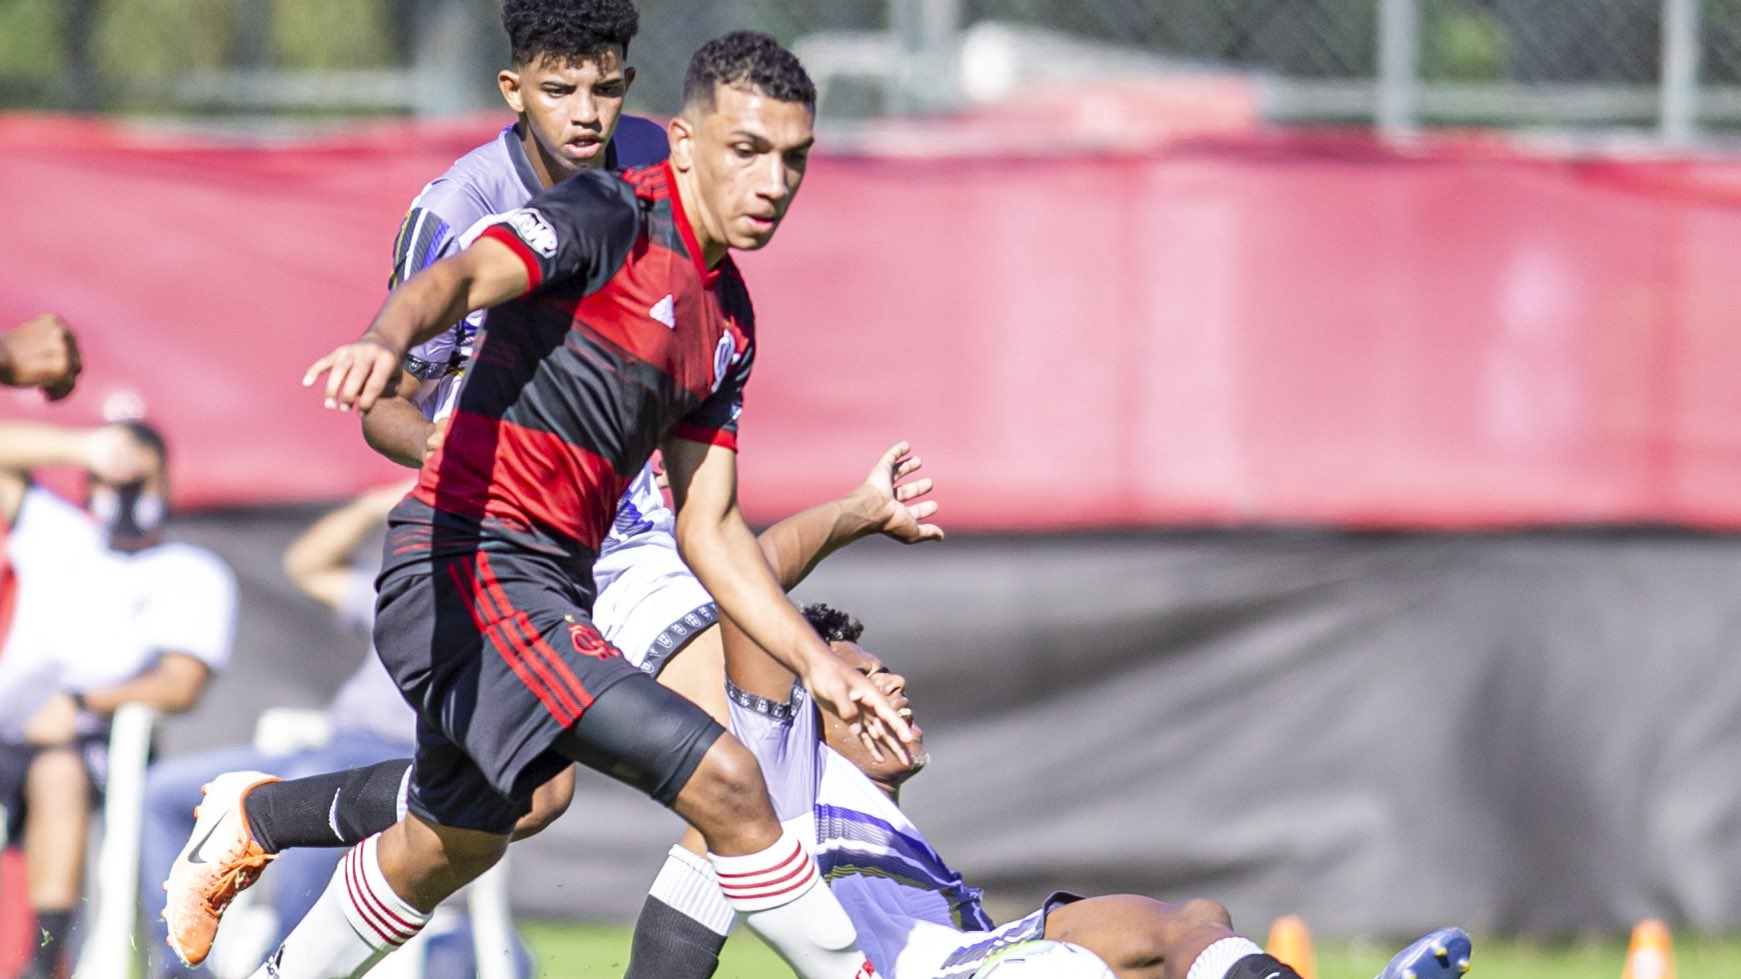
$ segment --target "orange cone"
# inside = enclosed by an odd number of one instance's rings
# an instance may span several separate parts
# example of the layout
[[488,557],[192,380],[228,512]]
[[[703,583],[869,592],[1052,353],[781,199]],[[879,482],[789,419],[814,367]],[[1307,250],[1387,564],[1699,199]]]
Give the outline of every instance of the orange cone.
[[[1305,921],[1297,915],[1288,915],[1277,919],[1272,925],[1265,950],[1269,955],[1290,966],[1304,979],[1317,979],[1317,975],[1310,934]],[[1669,976],[1663,979],[1673,979]]]
[[1675,979],[1675,972],[1671,931],[1664,922],[1654,919],[1643,919],[1635,925],[1622,973],[1622,979]]

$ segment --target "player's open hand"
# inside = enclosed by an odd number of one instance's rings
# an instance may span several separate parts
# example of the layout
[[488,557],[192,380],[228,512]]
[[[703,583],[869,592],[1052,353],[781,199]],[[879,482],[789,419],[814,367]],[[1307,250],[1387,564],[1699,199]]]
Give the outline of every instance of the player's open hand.
[[0,382],[9,386],[41,388],[50,401],[60,400],[72,392],[82,364],[76,338],[66,323],[54,313],[42,313],[0,335]]
[[830,654],[813,662],[809,674],[803,678],[809,693],[819,706],[838,717],[848,726],[849,731],[863,742],[874,759],[883,760],[885,750],[892,753],[905,764],[910,764],[916,744],[911,728],[884,694],[863,674],[847,666]]
[[945,533],[937,524],[925,522],[938,510],[938,503],[928,497],[934,487],[932,478],[911,478],[922,466],[921,458],[911,454],[910,443],[903,441],[895,444],[882,454],[862,485],[852,495],[853,503],[878,532],[907,544],[943,539]]
[[324,373],[327,377],[324,395],[325,407],[345,411],[355,409],[361,412],[368,412],[380,397],[397,384],[402,353],[374,334],[365,334],[357,340],[339,347],[310,366],[302,381],[304,387],[312,387]]

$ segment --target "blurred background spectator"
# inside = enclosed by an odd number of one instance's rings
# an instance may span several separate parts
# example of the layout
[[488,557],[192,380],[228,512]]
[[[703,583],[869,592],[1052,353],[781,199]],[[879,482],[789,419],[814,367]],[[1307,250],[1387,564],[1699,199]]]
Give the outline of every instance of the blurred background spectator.
[[[31,905],[41,936],[26,979],[51,979],[67,960],[71,924],[80,903],[90,814],[108,776],[106,719],[125,703],[140,703],[164,713],[181,713],[196,704],[213,672],[223,667],[231,652],[236,606],[234,575],[213,552],[166,538],[169,490],[166,446],[160,434],[142,422],[123,422],[86,430],[22,423],[0,424],[0,506],[12,532],[5,541],[21,590],[4,661],[13,681],[0,687],[0,753],[5,759],[0,785],[13,828],[22,831]],[[84,514],[32,483],[31,471],[60,464],[85,469]],[[10,661],[15,641],[20,662]]]

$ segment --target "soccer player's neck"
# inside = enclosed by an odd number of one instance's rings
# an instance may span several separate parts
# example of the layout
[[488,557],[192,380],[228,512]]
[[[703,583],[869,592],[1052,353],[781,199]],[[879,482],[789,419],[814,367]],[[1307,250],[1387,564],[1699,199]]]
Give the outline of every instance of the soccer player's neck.
[[709,226],[699,185],[694,168],[673,167],[672,171],[675,181],[674,191],[684,218],[688,223],[695,241],[700,247],[704,266],[710,270],[718,267],[730,250],[723,234]]
[[[567,178],[592,167],[573,165],[559,159],[545,148],[534,135],[528,121],[522,116],[518,131],[522,149],[536,176],[544,188],[548,189]],[[601,153],[597,158],[601,161],[605,158]]]

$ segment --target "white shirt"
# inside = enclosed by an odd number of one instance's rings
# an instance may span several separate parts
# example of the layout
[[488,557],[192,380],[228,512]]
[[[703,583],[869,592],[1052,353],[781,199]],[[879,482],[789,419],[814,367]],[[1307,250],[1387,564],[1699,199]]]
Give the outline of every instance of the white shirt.
[[[93,602],[112,606],[88,611],[96,623],[79,628],[87,641],[71,651],[72,659],[63,665],[63,689],[94,690],[121,684],[151,669],[166,652],[190,655],[216,673],[229,662],[236,628],[237,588],[232,571],[213,551],[172,540],[131,554],[108,550],[98,572],[84,590]],[[103,727],[100,718],[81,719],[81,730],[96,731]]]
[[18,587],[14,618],[0,646],[0,740],[21,741],[25,722],[56,692],[64,688],[67,665],[76,659],[76,652],[107,632],[104,621],[114,622],[113,602],[97,597],[109,578],[107,553],[98,528],[84,511],[34,484],[26,492],[16,521],[4,542],[15,573]]

